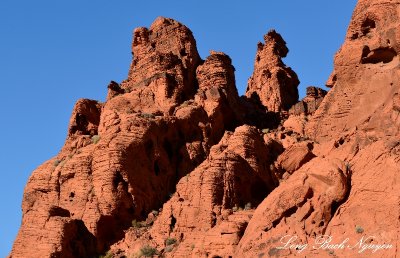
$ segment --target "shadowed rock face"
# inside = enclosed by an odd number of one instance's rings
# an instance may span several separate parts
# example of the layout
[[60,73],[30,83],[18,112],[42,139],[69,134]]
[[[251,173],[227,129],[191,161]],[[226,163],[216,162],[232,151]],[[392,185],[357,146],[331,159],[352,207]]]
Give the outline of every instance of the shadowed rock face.
[[[155,223],[151,231],[152,238],[160,245],[164,244],[166,234],[179,240],[183,243],[176,251],[176,255],[185,255],[193,242],[200,243],[212,241],[206,237],[211,234],[217,242],[219,238],[211,232],[205,235],[203,231],[210,231],[215,230],[218,236],[223,229],[221,223],[226,221],[231,227],[233,236],[228,238],[231,244],[236,244],[242,233],[243,224],[247,224],[248,218],[234,218],[228,219],[235,207],[245,207],[247,203],[256,206],[276,187],[278,181],[268,166],[274,161],[264,157],[270,157],[271,147],[266,145],[256,128],[247,126],[237,127],[234,133],[227,132],[218,144],[212,147],[208,158],[190,174],[180,180],[177,186],[177,190],[170,200],[164,205],[162,213]],[[202,250],[196,250],[197,255],[203,254],[208,251],[213,252],[219,251],[228,254],[232,252],[223,249],[230,246],[223,242],[219,244],[207,246]]]
[[98,134],[98,128],[100,120],[100,116],[102,105],[96,101],[92,100],[84,99],[80,99],[75,105],[70,121],[68,131],[68,137],[72,137],[76,135],[89,135],[93,136]]
[[[22,224],[12,250],[10,257],[95,257],[107,251],[115,257],[137,257],[155,250],[164,257],[395,257],[399,255],[399,177],[400,166],[399,115],[400,109],[398,61],[399,1],[360,0],[353,16],[344,45],[335,57],[335,69],[327,84],[332,88],[328,93],[316,87],[309,87],[305,98],[298,103],[297,75],[281,61],[289,53],[283,38],[273,30],[265,36],[265,44],[259,44],[253,73],[245,97],[238,97],[231,59],[224,53],[212,51],[205,61],[200,59],[191,31],[173,19],[159,18],[149,27],[134,30],[133,59],[128,78],[120,84],[112,81],[108,86],[108,95],[105,103],[84,99],[78,100],[72,112],[65,145],[57,156],[41,165],[32,174],[24,191]],[[319,235],[330,235],[337,243],[348,237],[354,246],[363,235],[374,236],[373,243],[390,243],[393,247],[379,252],[352,250],[307,249],[301,252],[295,249],[280,249],[282,237],[296,235],[298,242],[312,244]]]

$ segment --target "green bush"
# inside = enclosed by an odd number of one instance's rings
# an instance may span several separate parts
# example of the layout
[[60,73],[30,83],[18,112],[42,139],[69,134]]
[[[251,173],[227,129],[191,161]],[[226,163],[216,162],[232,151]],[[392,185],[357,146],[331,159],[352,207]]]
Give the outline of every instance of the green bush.
[[252,209],[252,204],[249,202],[245,205],[244,210],[248,210]]
[[92,143],[97,144],[99,142],[100,138],[100,136],[98,135],[93,135],[91,139],[92,141]]
[[155,115],[150,113],[141,113],[139,116],[143,118],[150,119],[154,119],[155,117]]
[[145,221],[137,221],[135,218],[132,222],[132,227],[136,228],[140,228],[148,226],[147,225]]
[[188,100],[184,101],[181,105],[181,107],[186,107],[192,104],[193,104],[193,100]]
[[361,226],[357,225],[356,224],[355,231],[360,234],[364,232],[364,230]]
[[152,257],[158,253],[156,249],[150,246],[145,246],[140,249],[140,254],[143,256],[148,257]]
[[113,253],[110,251],[109,251],[104,255],[100,255],[99,258],[112,258],[113,257]]
[[167,238],[165,241],[166,246],[172,245],[176,243],[178,241],[174,238]]
[[262,133],[267,134],[269,133],[270,129],[266,128],[264,129],[262,129]]
[[60,160],[55,160],[53,163],[53,164],[56,168],[61,162]]
[[243,211],[243,207],[240,207],[240,206],[236,204],[232,209],[233,212],[236,212]]

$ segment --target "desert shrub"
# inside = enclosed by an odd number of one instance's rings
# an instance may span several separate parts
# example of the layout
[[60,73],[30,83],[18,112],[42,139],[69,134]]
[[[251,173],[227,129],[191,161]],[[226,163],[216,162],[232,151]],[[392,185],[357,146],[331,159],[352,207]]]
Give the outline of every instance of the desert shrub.
[[176,243],[178,241],[174,238],[167,238],[165,241],[166,246],[172,245]]
[[99,258],[112,258],[113,257],[113,253],[110,251],[109,251],[104,255],[100,255]]
[[157,249],[153,248],[155,247],[147,246],[145,246],[140,249],[140,254],[143,256],[148,257],[152,257],[157,254]]
[[140,228],[145,227],[147,226],[146,222],[142,221],[137,221],[135,218],[132,222],[132,227],[136,228]]
[[245,205],[244,210],[248,210],[252,209],[252,204],[249,202]]
[[364,232],[364,230],[360,225],[356,225],[355,230],[356,232],[360,234]]
[[154,119],[155,117],[155,115],[150,113],[141,113],[139,116],[143,118],[150,119]]
[[233,212],[236,212],[243,211],[243,207],[240,207],[237,203],[232,209]]
[[93,135],[91,139],[92,141],[92,143],[97,144],[99,142],[100,138],[100,136],[98,135]]
[[53,163],[53,164],[56,168],[61,162],[60,160],[55,160]]
[[266,134],[269,133],[270,129],[266,128],[264,129],[262,129],[262,133]]

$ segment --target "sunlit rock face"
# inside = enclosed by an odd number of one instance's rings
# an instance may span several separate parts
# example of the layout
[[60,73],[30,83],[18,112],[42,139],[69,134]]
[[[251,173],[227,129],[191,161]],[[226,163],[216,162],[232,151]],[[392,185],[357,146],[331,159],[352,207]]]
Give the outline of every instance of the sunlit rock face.
[[[269,31],[258,47],[254,68],[245,96],[238,97],[232,60],[225,53],[212,51],[204,61],[199,57],[193,35],[189,29],[175,20],[160,17],[148,28],[135,28],[132,47],[133,57],[127,80],[120,83],[110,81],[106,103],[85,99],[78,100],[72,112],[65,144],[57,155],[37,168],[32,174],[25,188],[22,206],[23,213],[22,224],[12,250],[10,257],[96,257],[107,253],[107,257],[133,257],[158,255],[166,257],[397,257],[399,248],[400,145],[399,136],[400,89],[399,80],[399,1],[359,0],[347,33],[345,42],[335,58],[335,68],[327,83],[331,89],[328,93],[317,87],[308,88],[306,97],[298,102],[297,75],[281,61],[288,53],[285,41],[276,31]],[[336,244],[348,238],[353,248],[310,248],[321,235],[330,236]],[[385,249],[361,251],[357,244],[365,236],[374,236],[366,244],[386,244]],[[290,236],[295,236],[295,248],[281,248]]]

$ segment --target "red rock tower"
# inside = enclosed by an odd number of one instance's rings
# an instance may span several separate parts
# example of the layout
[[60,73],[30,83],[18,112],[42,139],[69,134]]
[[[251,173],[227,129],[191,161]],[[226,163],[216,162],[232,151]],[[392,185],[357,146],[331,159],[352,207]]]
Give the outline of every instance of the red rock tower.
[[265,44],[259,42],[254,66],[254,71],[248,82],[246,93],[247,97],[261,102],[262,105],[266,107],[268,111],[277,112],[287,110],[298,101],[298,89],[299,81],[295,72],[284,64],[282,60],[288,53],[288,49],[284,40],[275,30],[271,30],[264,37]]

